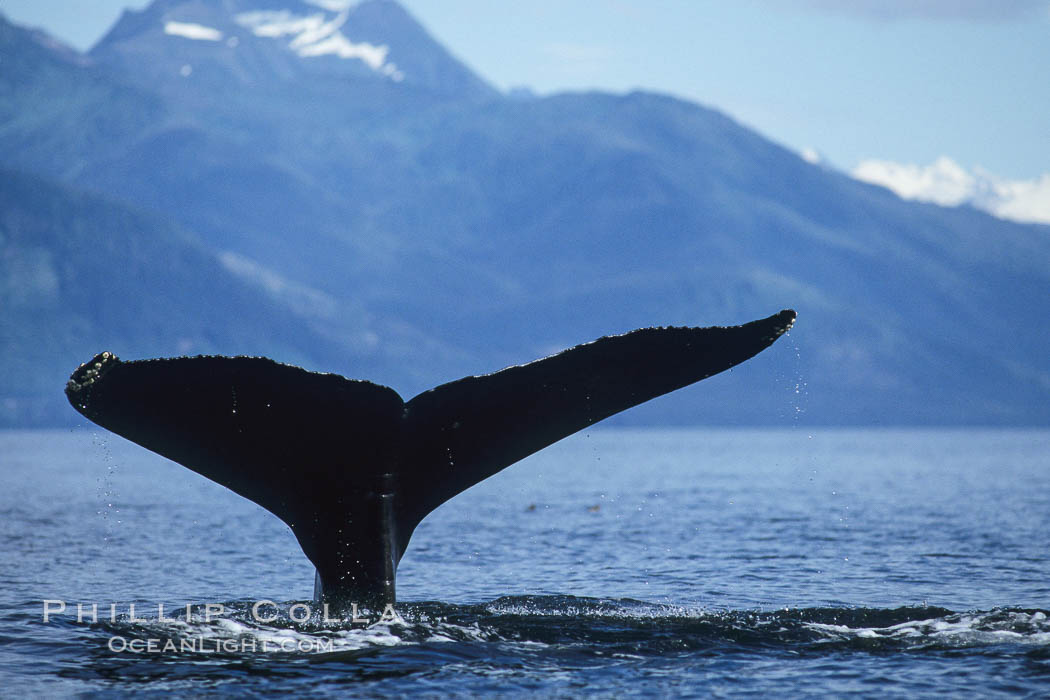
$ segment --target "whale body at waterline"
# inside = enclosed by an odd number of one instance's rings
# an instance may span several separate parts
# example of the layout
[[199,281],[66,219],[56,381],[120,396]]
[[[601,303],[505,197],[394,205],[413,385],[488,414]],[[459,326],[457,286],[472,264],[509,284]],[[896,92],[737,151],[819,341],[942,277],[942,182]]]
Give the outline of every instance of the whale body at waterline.
[[395,574],[414,529],[425,516],[455,495],[536,451],[616,413],[731,368],[768,347],[794,324],[795,311],[785,310],[767,318],[732,327],[670,327],[641,329],[596,340],[530,363],[447,383],[405,401],[393,389],[366,381],[313,372],[260,357],[206,356],[124,361],[105,351],[75,370],[65,389],[70,403],[87,418],[222,485],[264,507],[288,525],[317,571],[315,596],[334,605],[378,609],[395,601]]

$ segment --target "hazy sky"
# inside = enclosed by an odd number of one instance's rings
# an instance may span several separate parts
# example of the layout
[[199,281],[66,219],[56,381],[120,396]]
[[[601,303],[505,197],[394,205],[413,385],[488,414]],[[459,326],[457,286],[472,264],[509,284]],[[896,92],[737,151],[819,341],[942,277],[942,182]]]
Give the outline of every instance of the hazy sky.
[[[846,170],[869,157],[909,163],[930,163],[943,154],[968,168],[980,166],[1008,178],[1032,178],[1050,169],[1050,0],[528,0],[402,0],[402,4],[456,55],[498,87],[529,86],[540,93],[591,88],[620,91],[639,87],[675,94],[719,109],[796,151],[812,147]],[[145,7],[143,0],[0,0],[0,10],[15,22],[38,26],[84,50],[93,44],[115,20],[123,7]]]

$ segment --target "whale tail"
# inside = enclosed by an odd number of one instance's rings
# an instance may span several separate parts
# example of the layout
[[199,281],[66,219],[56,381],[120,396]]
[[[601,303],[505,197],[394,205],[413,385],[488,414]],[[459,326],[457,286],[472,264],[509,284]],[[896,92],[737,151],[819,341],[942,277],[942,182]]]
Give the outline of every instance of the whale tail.
[[534,362],[441,385],[406,402],[392,389],[365,381],[309,371],[263,358],[206,356],[124,362],[106,351],[75,370],[65,389],[70,403],[87,418],[258,503],[288,524],[317,571],[318,592],[325,600],[374,608],[394,601],[396,568],[416,526],[432,510],[464,490],[534,452],[618,412],[726,370],[768,347],[793,324],[795,313],[789,310],[736,327],[642,329],[593,341]]

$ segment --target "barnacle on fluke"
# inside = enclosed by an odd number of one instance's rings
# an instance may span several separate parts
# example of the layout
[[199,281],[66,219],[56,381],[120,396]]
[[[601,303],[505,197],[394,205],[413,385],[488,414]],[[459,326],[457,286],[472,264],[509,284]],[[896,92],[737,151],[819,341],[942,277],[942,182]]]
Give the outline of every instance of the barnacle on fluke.
[[107,351],[98,354],[88,362],[81,365],[73,373],[66,386],[67,392],[78,392],[95,383],[111,366],[120,361],[115,355]]

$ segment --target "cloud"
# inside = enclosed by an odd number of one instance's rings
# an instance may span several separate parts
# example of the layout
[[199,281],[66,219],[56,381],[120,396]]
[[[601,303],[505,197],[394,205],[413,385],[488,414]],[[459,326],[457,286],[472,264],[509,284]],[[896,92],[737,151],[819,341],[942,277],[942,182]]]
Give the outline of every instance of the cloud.
[[925,166],[878,160],[864,160],[852,172],[853,177],[863,181],[887,187],[903,198],[949,206],[968,204],[1001,218],[1024,222],[1050,223],[1050,172],[1032,180],[1008,180],[980,168],[968,171],[947,157],[940,157],[932,164]]
[[792,0],[795,4],[826,12],[880,20],[922,19],[935,20],[998,21],[1014,21],[1034,18],[1047,13],[1047,0]]
[[854,177],[863,181],[884,186],[892,190],[903,198],[937,203],[946,206],[958,205],[968,200],[976,190],[975,178],[949,158],[941,157],[929,166],[924,166],[871,159],[861,162],[852,172]]
[[1038,179],[1026,181],[1001,182],[998,191],[1003,199],[995,211],[1000,217],[1020,221],[1031,221],[1043,223],[1050,223],[1050,174],[1044,174]]

